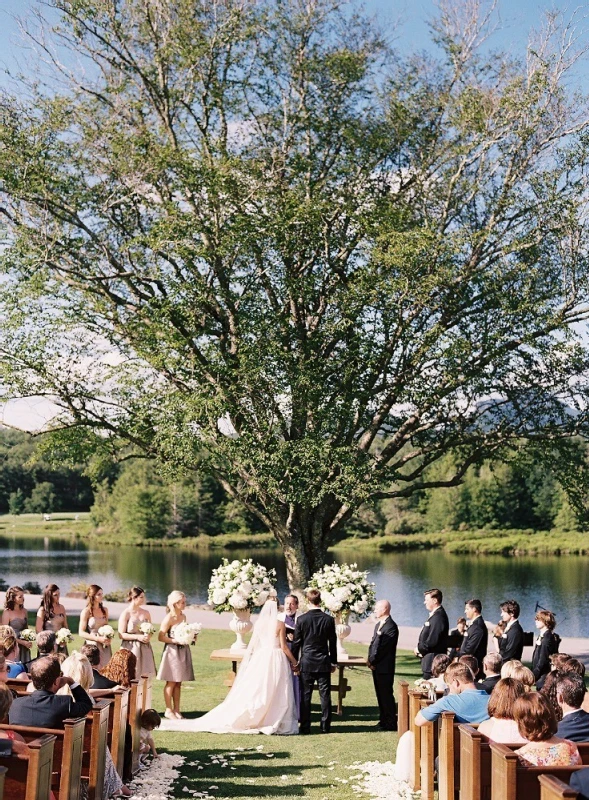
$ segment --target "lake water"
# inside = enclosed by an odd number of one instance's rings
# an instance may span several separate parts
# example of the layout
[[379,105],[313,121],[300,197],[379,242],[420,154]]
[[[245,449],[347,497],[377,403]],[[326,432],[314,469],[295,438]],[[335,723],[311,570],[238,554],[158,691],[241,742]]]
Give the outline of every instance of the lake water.
[[[499,619],[498,603],[513,596],[522,606],[522,624],[526,630],[532,630],[536,603],[556,613],[560,635],[589,637],[589,556],[518,557],[454,555],[432,550],[422,552],[394,553],[363,552],[355,557],[359,567],[368,570],[377,588],[377,596],[391,599],[394,619],[401,625],[421,626],[425,617],[422,594],[425,588],[440,587],[444,593],[444,603],[453,625],[457,617],[462,614],[464,600],[478,596],[483,602],[485,618],[494,621]],[[65,594],[75,582],[97,583],[107,591],[128,588],[135,583],[146,589],[148,600],[163,603],[171,589],[182,589],[191,602],[206,602],[210,574],[225,554],[230,558],[250,557],[277,571],[279,593],[287,592],[286,572],[283,558],[278,551],[195,551],[166,548],[100,547],[86,545],[78,540],[0,536],[0,576],[11,585],[35,580],[43,586],[50,582],[56,582]],[[350,550],[333,553],[333,559],[341,563],[354,557]]]

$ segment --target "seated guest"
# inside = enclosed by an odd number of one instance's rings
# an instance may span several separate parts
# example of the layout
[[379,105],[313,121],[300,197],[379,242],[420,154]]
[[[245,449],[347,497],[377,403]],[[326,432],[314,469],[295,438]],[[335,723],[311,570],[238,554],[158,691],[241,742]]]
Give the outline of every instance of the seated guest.
[[[13,754],[26,754],[30,751],[22,736],[18,733],[8,730],[0,730],[0,755],[5,756]],[[0,721],[4,721],[8,719],[9,711],[14,699],[12,691],[4,684],[0,682]]]
[[466,664],[456,662],[449,665],[444,675],[444,679],[449,688],[449,694],[441,698],[431,705],[422,709],[415,718],[415,725],[422,726],[428,722],[436,720],[445,711],[451,711],[455,713],[457,722],[466,723],[478,723],[490,717],[487,711],[489,697],[485,691],[477,688],[474,681],[474,675]]
[[520,735],[528,740],[527,744],[515,751],[522,762],[536,766],[575,766],[583,763],[576,744],[567,740],[556,736],[558,722],[550,703],[542,693],[535,692],[525,694],[517,699],[514,704],[513,713]]
[[576,791],[578,794],[577,800],[589,800],[589,768],[574,771],[570,778],[570,788]]
[[131,651],[122,648],[114,653],[107,665],[100,670],[100,674],[112,681],[125,688],[130,688],[132,680],[136,680],[136,672],[137,658]]
[[430,682],[436,690],[446,691],[447,687],[444,678],[444,673],[451,662],[449,656],[442,654],[437,654],[433,659],[431,668],[432,676]]
[[564,653],[555,653],[549,657],[550,662],[551,666],[551,670],[555,670],[568,671],[562,666],[573,657],[568,654]]
[[539,610],[535,616],[535,624],[538,629],[539,633],[535,643],[532,660],[532,670],[535,677],[537,689],[541,689],[546,676],[551,670],[550,656],[557,654],[560,643],[560,637],[553,632],[556,625],[556,618],[552,612],[544,610]]
[[95,690],[111,690],[119,686],[117,683],[100,674],[96,668],[100,663],[100,652],[98,646],[94,644],[85,644],[80,651],[88,660],[92,667],[93,679],[91,695],[96,697]]
[[562,673],[557,670],[556,689],[556,700],[562,711],[562,718],[558,725],[557,734],[561,737],[576,742],[584,742],[589,741],[589,714],[581,708],[585,694],[585,686],[583,678],[574,672]]
[[36,643],[38,651],[38,655],[27,664],[27,668],[30,668],[30,665],[40,658],[54,655],[57,649],[56,634],[48,630],[44,630],[36,634]]
[[[13,703],[9,715],[10,724],[50,728],[61,728],[65,719],[72,717],[85,717],[92,708],[92,701],[84,689],[70,677],[62,676],[60,663],[56,658],[47,657],[35,660],[29,670],[35,690],[32,694],[18,697]],[[66,684],[70,685],[72,696],[57,696],[58,690]]]
[[502,661],[501,656],[497,653],[489,653],[483,660],[482,667],[485,678],[477,684],[478,688],[484,689],[489,694],[491,694],[495,686],[501,678],[500,671],[501,671]]
[[16,633],[12,627],[8,625],[0,625],[0,650],[4,655],[6,659],[8,671],[8,677],[11,679],[18,679],[27,680],[26,669],[23,664],[19,660],[19,651]]
[[506,663],[505,662],[501,668],[501,678],[505,678],[510,677],[522,682],[529,692],[535,684],[535,678],[533,672],[528,668],[523,665],[520,661],[514,659]]
[[466,664],[471,670],[476,679],[479,672],[479,664],[475,656],[466,654],[468,655],[460,655],[457,662]]
[[513,717],[513,706],[516,699],[526,693],[526,688],[521,682],[511,678],[504,678],[497,683],[490,696],[488,706],[489,719],[480,723],[478,731],[493,741],[501,743],[524,743],[528,741],[519,734],[518,726]]
[[564,668],[561,668],[561,671],[566,672],[574,672],[582,678],[586,677],[585,676],[585,665],[580,661],[574,657],[570,657],[564,664]]

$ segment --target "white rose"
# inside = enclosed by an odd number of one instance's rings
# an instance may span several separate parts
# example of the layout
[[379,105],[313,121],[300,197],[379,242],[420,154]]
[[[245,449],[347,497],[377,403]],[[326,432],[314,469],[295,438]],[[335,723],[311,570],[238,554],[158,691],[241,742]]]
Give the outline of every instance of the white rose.
[[339,587],[333,590],[333,595],[338,602],[342,603],[347,602],[350,598],[350,590],[346,587]]
[[244,580],[240,586],[238,590],[240,593],[246,596],[249,595],[252,591],[252,587],[253,589],[251,582],[248,580]]
[[230,565],[233,569],[239,569],[241,566],[241,562],[238,560],[233,560]]
[[267,591],[262,591],[255,597],[254,601],[257,606],[261,606],[265,603],[268,598],[269,594]]
[[238,592],[234,592],[229,598],[229,603],[232,608],[239,609],[243,609],[247,607],[247,600],[242,594]]
[[225,590],[219,589],[215,589],[212,595],[212,600],[214,605],[220,605],[225,603],[227,599],[227,594]]

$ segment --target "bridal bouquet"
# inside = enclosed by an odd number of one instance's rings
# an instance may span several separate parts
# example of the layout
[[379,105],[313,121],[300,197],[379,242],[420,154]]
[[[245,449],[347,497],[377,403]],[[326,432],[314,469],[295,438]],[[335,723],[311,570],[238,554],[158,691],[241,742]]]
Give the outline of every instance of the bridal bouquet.
[[[100,627],[97,632],[98,636],[104,637],[110,640],[114,639],[115,632],[112,626],[107,624]],[[103,647],[107,647],[104,644]]]
[[276,574],[274,569],[267,570],[263,565],[253,563],[252,559],[228,561],[224,558],[222,563],[217,569],[213,570],[208,592],[208,600],[217,612],[236,610],[252,609],[263,605],[269,597],[276,597],[276,591],[274,587]]
[[155,626],[146,620],[139,625],[139,629],[142,634],[151,636],[151,635],[155,634],[156,630]]
[[196,636],[202,631],[202,625],[199,623],[193,623],[189,624],[183,621],[174,627],[172,637],[177,644],[182,645],[191,645],[195,642]]
[[17,637],[23,641],[35,643],[36,639],[36,632],[29,628],[24,628]]
[[322,606],[333,614],[340,613],[346,616],[352,613],[358,618],[366,616],[371,612],[375,602],[375,584],[368,581],[368,572],[358,570],[356,564],[347,565],[347,564],[338,565],[333,563],[314,573],[309,582],[309,588],[318,589],[321,593]]
[[61,628],[56,633],[56,642],[58,646],[62,646],[68,643],[73,641],[73,636],[70,630],[66,628]]

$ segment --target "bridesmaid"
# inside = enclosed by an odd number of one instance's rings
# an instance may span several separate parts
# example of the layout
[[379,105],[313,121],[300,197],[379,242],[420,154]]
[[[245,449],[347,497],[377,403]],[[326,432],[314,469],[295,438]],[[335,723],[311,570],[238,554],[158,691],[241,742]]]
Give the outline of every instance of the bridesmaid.
[[183,719],[180,711],[181,681],[194,681],[194,674],[190,646],[177,644],[174,639],[174,628],[181,623],[187,621],[184,612],[186,605],[186,598],[183,592],[173,591],[167,598],[167,614],[162,622],[158,636],[159,641],[165,644],[157,679],[165,681],[164,694],[166,709],[164,714],[167,719]]
[[81,612],[79,626],[79,635],[86,640],[86,644],[93,643],[97,644],[100,655],[100,661],[97,669],[99,670],[106,665],[112,656],[110,639],[98,635],[99,628],[108,624],[108,610],[103,604],[104,594],[102,588],[94,583],[88,586],[86,594],[87,604]]
[[[28,628],[28,621],[27,612],[24,606],[24,592],[22,588],[18,586],[13,586],[8,589],[5,596],[4,610],[2,616],[2,624],[11,626],[14,630],[17,637],[24,629]],[[18,660],[24,664],[32,660],[32,642],[28,642],[18,638],[17,639],[19,650]]]
[[[41,604],[37,613],[36,624],[36,632],[38,633],[44,630],[49,630],[56,633],[63,628],[69,628],[68,622],[64,606],[60,602],[60,591],[58,586],[54,584],[48,584],[43,591]],[[58,647],[57,652],[68,655],[67,645],[62,645]]]
[[118,624],[118,635],[123,641],[121,647],[132,651],[137,659],[136,673],[138,677],[143,675],[156,676],[156,669],[154,655],[150,643],[150,635],[141,633],[139,625],[144,622],[152,623],[149,611],[141,606],[145,601],[145,593],[141,587],[133,586],[129,592],[127,598],[129,605],[120,616]]

